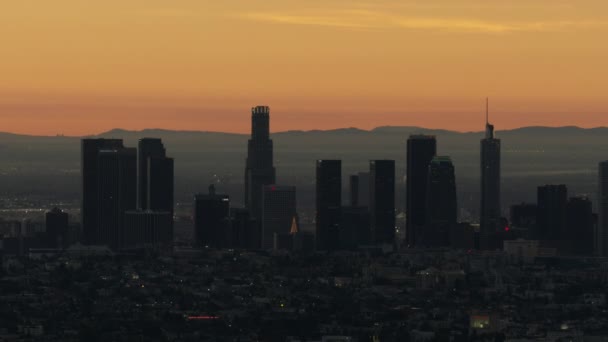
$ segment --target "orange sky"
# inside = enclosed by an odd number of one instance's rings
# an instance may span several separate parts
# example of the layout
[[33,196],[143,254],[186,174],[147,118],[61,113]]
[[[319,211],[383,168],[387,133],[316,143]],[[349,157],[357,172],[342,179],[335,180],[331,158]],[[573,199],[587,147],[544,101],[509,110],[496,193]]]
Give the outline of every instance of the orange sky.
[[152,0],[21,0],[4,2],[0,16],[0,131],[39,134],[91,134],[117,127],[131,129],[156,128],[248,132],[250,107],[257,104],[271,105],[272,131],[295,129],[323,129],[352,126],[366,128],[387,125],[410,125],[461,130],[482,130],[485,97],[490,96],[492,120],[498,129],[532,125],[608,126],[608,3],[604,0],[524,0],[502,1],[474,0]]

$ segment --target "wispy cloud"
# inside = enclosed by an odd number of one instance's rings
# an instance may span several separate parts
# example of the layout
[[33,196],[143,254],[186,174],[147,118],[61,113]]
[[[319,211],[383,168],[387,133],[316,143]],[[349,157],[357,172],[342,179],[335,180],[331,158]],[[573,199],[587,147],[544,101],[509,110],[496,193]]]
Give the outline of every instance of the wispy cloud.
[[239,17],[250,20],[282,24],[321,26],[357,30],[384,30],[391,29],[424,30],[451,32],[492,33],[527,32],[549,32],[605,26],[604,22],[584,21],[544,21],[522,22],[489,21],[465,18],[413,16],[406,16],[362,9],[354,9],[328,12],[322,15],[295,13],[271,12],[250,12],[239,15]]

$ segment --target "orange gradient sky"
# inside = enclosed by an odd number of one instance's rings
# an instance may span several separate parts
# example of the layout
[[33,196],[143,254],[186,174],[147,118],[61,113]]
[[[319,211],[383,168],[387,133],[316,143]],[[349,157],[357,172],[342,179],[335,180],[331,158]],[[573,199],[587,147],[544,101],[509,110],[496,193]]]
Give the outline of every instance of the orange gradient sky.
[[66,0],[22,0],[4,2],[0,14],[0,131],[50,135],[86,135],[114,128],[138,129],[155,128],[242,132],[249,131],[249,107],[258,104],[271,105],[272,131],[350,127],[371,128],[384,125],[410,125],[466,131],[483,129],[484,98],[489,95],[492,118],[498,129],[535,125],[576,125],[585,127],[608,126],[608,2],[604,0],[415,0]]

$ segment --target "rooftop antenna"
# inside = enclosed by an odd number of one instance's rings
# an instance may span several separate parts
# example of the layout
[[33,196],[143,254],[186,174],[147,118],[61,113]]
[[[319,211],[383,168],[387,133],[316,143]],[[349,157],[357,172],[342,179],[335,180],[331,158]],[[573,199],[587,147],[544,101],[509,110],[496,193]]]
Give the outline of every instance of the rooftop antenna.
[[489,100],[486,96],[486,126],[489,122]]

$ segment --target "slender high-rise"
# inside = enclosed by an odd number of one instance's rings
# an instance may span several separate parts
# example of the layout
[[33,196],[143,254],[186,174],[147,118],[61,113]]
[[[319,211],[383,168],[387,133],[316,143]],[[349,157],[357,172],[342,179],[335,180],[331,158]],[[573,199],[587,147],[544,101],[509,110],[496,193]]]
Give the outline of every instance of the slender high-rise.
[[81,219],[83,239],[86,244],[98,244],[96,237],[99,236],[98,232],[99,216],[98,210],[99,190],[99,184],[98,180],[99,172],[99,154],[101,150],[118,149],[123,148],[123,141],[120,139],[82,139],[81,144],[81,184],[82,186]]
[[489,250],[497,248],[495,237],[500,225],[501,213],[500,188],[501,148],[501,140],[494,138],[494,126],[489,123],[488,118],[488,103],[486,100],[486,123],[485,138],[481,140],[481,152],[480,156],[481,176],[480,226],[480,245],[481,249]]
[[423,135],[411,135],[407,142],[407,157],[406,200],[406,243],[412,246],[420,242],[420,238],[426,221],[427,213],[427,202],[426,198],[428,178],[428,165],[436,154],[436,141],[435,136]]
[[370,206],[371,228],[371,237],[372,243],[381,244],[394,244],[395,234],[395,164],[394,160],[372,160],[370,163]]
[[599,220],[595,238],[595,243],[596,255],[601,256],[608,256],[608,161],[603,161],[599,163],[598,182],[599,187],[598,192],[598,212]]
[[322,250],[337,250],[339,247],[339,241],[342,199],[341,164],[341,160],[317,160],[316,169],[316,233],[317,249]]
[[262,249],[275,249],[277,245],[276,241],[285,235],[289,235],[294,218],[297,219],[296,204],[296,188],[292,186],[267,185],[263,187],[262,204]]
[[120,148],[122,149],[104,150],[99,151],[98,160],[98,183],[99,189],[97,203],[98,223],[98,230],[95,239],[95,244],[100,244],[107,245],[114,249],[119,249],[124,247],[124,215],[126,211],[131,211],[137,208],[137,153],[135,148]]
[[431,161],[428,167],[427,199],[427,206],[426,211],[427,215],[426,224],[422,238],[424,245],[435,247],[444,247],[449,245],[449,238],[451,230],[455,228],[457,221],[457,198],[456,191],[455,170],[450,157],[444,156],[436,156]]
[[273,163],[273,142],[269,136],[269,126],[270,122],[269,107],[265,106],[252,107],[252,131],[251,138],[248,142],[248,153],[246,162],[245,179],[245,204],[254,218],[260,218],[262,213],[262,192],[263,186],[275,183],[275,169]]

